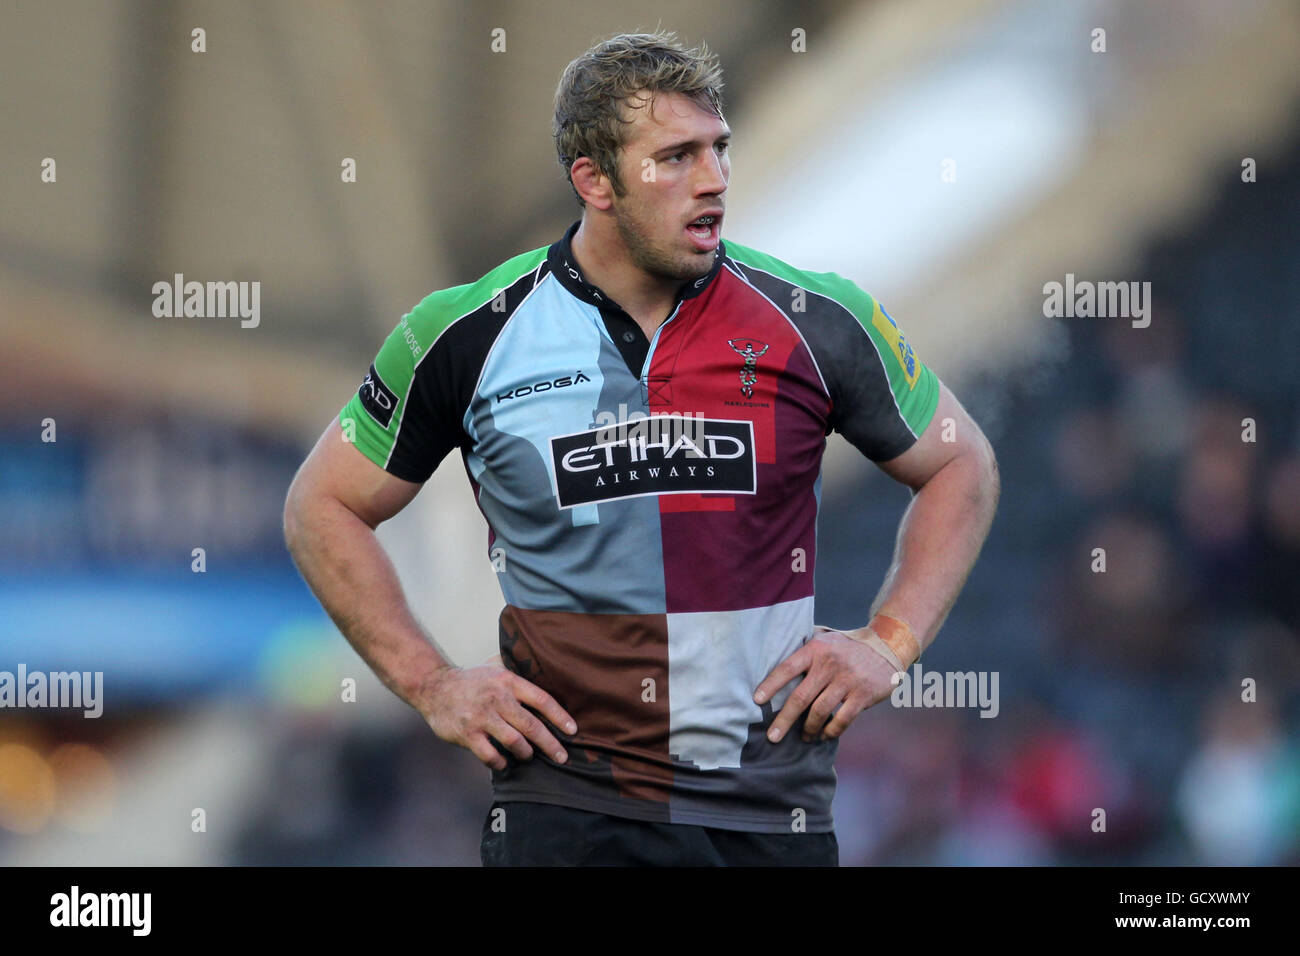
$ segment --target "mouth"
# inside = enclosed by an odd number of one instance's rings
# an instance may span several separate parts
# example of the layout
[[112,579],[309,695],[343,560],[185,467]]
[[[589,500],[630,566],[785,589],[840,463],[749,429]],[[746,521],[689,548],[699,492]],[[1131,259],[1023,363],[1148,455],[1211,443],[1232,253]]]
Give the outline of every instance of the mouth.
[[713,212],[701,216],[686,225],[685,230],[691,238],[699,251],[711,251],[716,248],[719,240],[722,212]]

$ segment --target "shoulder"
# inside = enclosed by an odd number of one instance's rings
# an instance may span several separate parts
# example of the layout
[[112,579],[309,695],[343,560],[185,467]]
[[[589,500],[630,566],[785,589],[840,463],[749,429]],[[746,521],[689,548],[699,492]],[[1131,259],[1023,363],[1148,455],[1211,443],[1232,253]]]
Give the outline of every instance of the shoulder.
[[839,308],[862,324],[869,322],[878,306],[874,298],[853,281],[835,272],[813,270],[794,265],[763,251],[728,240],[726,244],[727,257],[740,265],[751,280],[776,282],[804,290]]
[[498,265],[472,282],[437,290],[427,295],[403,317],[392,335],[404,338],[417,359],[462,320],[482,314],[500,318],[513,310],[531,288],[545,262],[548,248],[544,246],[516,256]]
[[727,256],[742,267],[745,277],[774,301],[780,301],[817,353],[853,351],[866,346],[879,355],[887,370],[896,367],[909,387],[914,385],[922,370],[913,348],[898,324],[873,296],[851,279],[832,271],[817,271],[796,266],[774,256],[748,246],[727,241]]
[[920,359],[899,325],[873,296],[852,280],[836,272],[808,270],[746,245],[727,241],[726,252],[741,276],[781,309],[801,333],[818,366],[832,401],[832,423],[873,460],[886,460],[906,449],[927,425],[936,407],[939,389],[937,376]]

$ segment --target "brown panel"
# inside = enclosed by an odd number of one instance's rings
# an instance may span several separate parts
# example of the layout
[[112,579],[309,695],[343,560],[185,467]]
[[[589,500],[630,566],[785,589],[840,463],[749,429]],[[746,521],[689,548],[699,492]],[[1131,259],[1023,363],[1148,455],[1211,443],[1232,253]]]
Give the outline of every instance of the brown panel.
[[[507,667],[552,694],[578,723],[579,733],[568,739],[571,764],[605,764],[621,795],[667,803],[673,775],[668,749],[670,722],[666,615],[581,614],[572,612],[527,610],[507,605],[500,617],[502,659]],[[645,679],[654,680],[654,701],[643,700]]]

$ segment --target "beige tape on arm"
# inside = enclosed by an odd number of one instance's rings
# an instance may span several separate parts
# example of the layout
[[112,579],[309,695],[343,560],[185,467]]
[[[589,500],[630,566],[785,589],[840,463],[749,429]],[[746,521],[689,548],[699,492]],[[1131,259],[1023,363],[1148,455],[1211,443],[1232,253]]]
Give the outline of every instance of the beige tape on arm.
[[871,620],[868,626],[893,653],[902,665],[899,669],[904,671],[921,657],[921,646],[911,629],[904,621],[888,615],[878,614]]
[[872,648],[891,664],[896,673],[906,671],[906,667],[890,646],[874,633],[868,632],[864,637],[856,638],[861,642]]

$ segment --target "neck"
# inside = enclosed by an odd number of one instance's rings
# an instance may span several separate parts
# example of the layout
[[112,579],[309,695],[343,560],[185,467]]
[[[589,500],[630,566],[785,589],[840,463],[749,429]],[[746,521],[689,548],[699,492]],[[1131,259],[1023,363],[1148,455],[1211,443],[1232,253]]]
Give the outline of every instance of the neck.
[[640,324],[653,330],[667,318],[675,305],[678,293],[685,281],[651,275],[631,261],[616,227],[610,217],[594,218],[585,214],[571,241],[572,252],[587,279],[611,297]]

